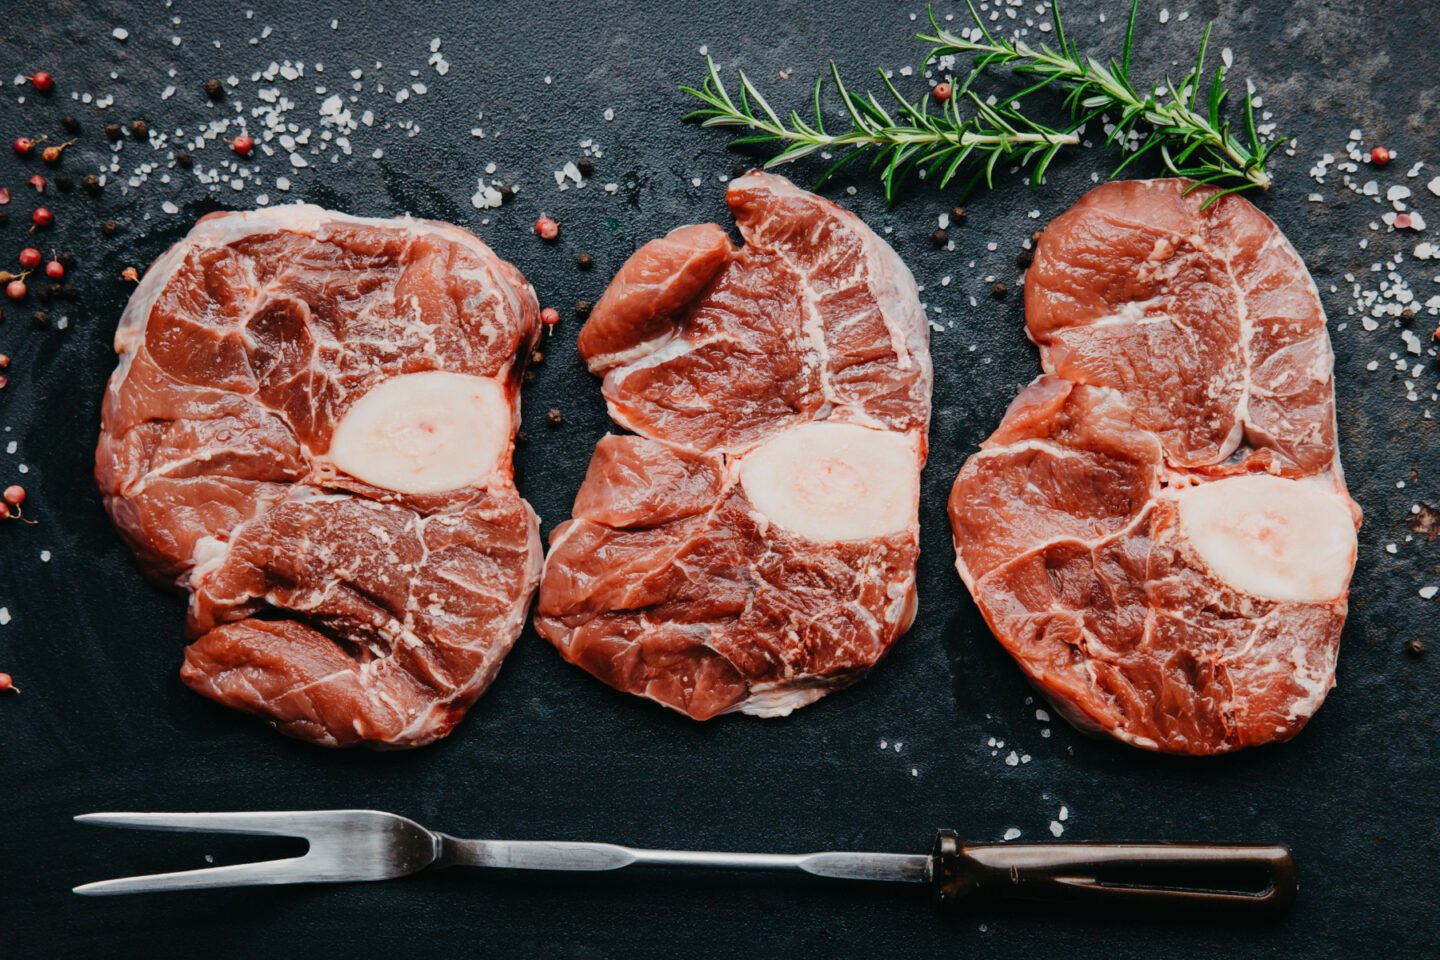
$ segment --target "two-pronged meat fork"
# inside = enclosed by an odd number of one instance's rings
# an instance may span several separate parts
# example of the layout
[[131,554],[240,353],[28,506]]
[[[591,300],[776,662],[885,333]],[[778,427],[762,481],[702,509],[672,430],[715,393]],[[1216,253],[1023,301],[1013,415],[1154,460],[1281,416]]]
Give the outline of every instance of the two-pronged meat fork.
[[465,840],[429,830],[402,816],[371,810],[328,811],[205,813],[96,813],[77,816],[79,822],[133,828],[297,837],[309,841],[309,851],[297,857],[95,882],[75,888],[76,894],[99,895],[257,885],[369,881],[403,877],[431,867],[467,866],[523,870],[608,871],[637,866],[801,873],[837,879],[915,883],[929,886],[947,904],[975,895],[1050,901],[1231,907],[1261,914],[1286,908],[1298,890],[1292,857],[1284,845],[1230,846],[1187,844],[1039,843],[961,844],[953,831],[941,830],[930,854],[827,852],[804,854],[730,853],[635,849],[602,842]]

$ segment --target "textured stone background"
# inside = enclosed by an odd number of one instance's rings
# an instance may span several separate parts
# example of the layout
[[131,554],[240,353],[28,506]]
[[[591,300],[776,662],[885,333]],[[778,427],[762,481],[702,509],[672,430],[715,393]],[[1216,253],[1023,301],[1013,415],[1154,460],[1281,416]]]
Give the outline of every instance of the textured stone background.
[[[283,154],[256,160],[264,184],[212,192],[187,174],[129,191],[45,196],[59,220],[42,242],[74,251],[79,301],[49,308],[69,329],[34,330],[24,308],[1,303],[0,350],[15,357],[0,412],[0,484],[24,478],[38,526],[0,526],[0,667],[16,675],[25,694],[0,700],[1,948],[8,957],[625,956],[992,956],[997,957],[1430,956],[1436,951],[1438,641],[1423,658],[1402,652],[1410,639],[1432,640],[1439,607],[1416,592],[1437,579],[1440,543],[1411,533],[1413,505],[1439,499],[1434,357],[1424,355],[1414,403],[1390,358],[1405,347],[1391,326],[1367,333],[1352,316],[1347,271],[1376,286],[1369,265],[1422,239],[1368,228],[1388,208],[1306,174],[1323,152],[1341,154],[1352,127],[1400,155],[1376,180],[1410,185],[1415,206],[1440,227],[1440,201],[1422,187],[1440,169],[1434,16],[1427,2],[1172,0],[1144,5],[1136,73],[1154,76],[1189,56],[1205,18],[1217,18],[1214,53],[1227,46],[1299,147],[1276,161],[1277,187],[1255,200],[1285,229],[1314,271],[1333,323],[1345,465],[1366,517],[1336,691],[1293,743],[1206,762],[1150,756],[1038,720],[1023,677],[989,636],[954,572],[942,503],[956,470],[1039,366],[1022,333],[1021,296],[990,300],[988,275],[1015,285],[1020,240],[1074,201],[1114,156],[1091,150],[1060,161],[1037,193],[1015,178],[973,201],[954,251],[934,251],[927,237],[954,198],[916,184],[889,210],[870,178],[839,182],[830,193],[890,235],[949,328],[935,335],[935,423],[925,484],[921,614],[914,629],[869,680],[780,722],[731,717],[700,726],[590,681],[527,631],[491,691],[446,742],[412,754],[326,753],[289,741],[187,692],[177,680],[183,603],[145,585],[107,522],[88,478],[112,331],[128,293],[119,270],[147,264],[208,210],[301,198],[362,215],[410,212],[467,225],[518,265],[565,318],[523,403],[530,442],[518,456],[519,485],[550,527],[565,517],[595,440],[609,428],[597,388],[574,357],[571,301],[594,297],[634,246],[682,222],[725,218],[719,179],[739,159],[721,134],[678,122],[689,106],[675,85],[700,80],[702,43],[725,65],[750,70],[777,105],[799,105],[829,55],[861,86],[874,66],[919,66],[915,2],[286,3],[160,5],[95,2],[8,5],[0,27],[0,133],[58,133],[57,117],[74,111],[85,130],[63,166],[76,177],[110,160],[100,125],[144,116],[157,131],[194,130],[218,113],[199,89],[206,77],[241,76],[234,98],[253,106],[252,71],[289,59],[327,68],[285,85],[297,123],[318,128],[316,82],[349,93],[345,71],[360,66],[377,125],[354,134],[355,156],[292,171]],[[67,890],[85,880],[276,852],[273,846],[84,829],[68,819],[83,810],[375,806],[460,835],[608,839],[645,845],[787,850],[819,848],[924,849],[937,825],[990,841],[1012,826],[1039,840],[1065,805],[1065,839],[1281,840],[1293,844],[1304,880],[1298,907],[1281,922],[1256,928],[989,908],[941,919],[915,891],[750,879],[728,883],[659,875],[586,879],[438,875],[385,885],[80,901]],[[1100,55],[1118,49],[1123,4],[1076,0],[1068,5],[1071,34]],[[3,151],[0,180],[14,195],[0,241],[5,265],[25,242],[32,167]],[[552,175],[590,137],[603,146],[591,187],[558,193]],[[487,162],[523,192],[501,211],[476,211],[468,201]],[[44,66],[58,74],[57,95],[23,103],[8,78]],[[416,68],[429,91],[402,104],[372,88],[409,82]],[[1407,258],[1401,270],[1424,300],[1439,269]],[[529,231],[542,209],[563,222],[561,241],[543,246]],[[70,103],[70,90],[115,95],[109,110]],[[127,142],[122,169],[166,156]],[[435,36],[452,68],[443,78],[425,63]],[[215,144],[196,156],[206,168],[229,154]],[[547,408],[563,409],[565,426],[546,430]],[[589,274],[573,266],[582,249],[597,261]],[[117,238],[100,236],[105,218],[122,224]],[[417,137],[384,122],[416,121]],[[1436,164],[1406,181],[1415,159]]]

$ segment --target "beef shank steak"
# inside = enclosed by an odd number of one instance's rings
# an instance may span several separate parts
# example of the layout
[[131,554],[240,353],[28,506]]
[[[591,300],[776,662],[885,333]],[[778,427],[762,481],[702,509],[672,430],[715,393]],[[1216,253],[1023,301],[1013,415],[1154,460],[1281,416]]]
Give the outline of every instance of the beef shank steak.
[[221,703],[259,715],[287,734],[324,745],[417,746],[445,736],[492,680],[522,627],[541,567],[537,520],[512,483],[511,455],[518,418],[520,369],[537,339],[539,308],[528,282],[473,235],[452,225],[414,220],[361,219],[300,205],[206,216],[149,269],[127,306],[114,340],[120,360],[105,397],[95,471],[106,507],[150,578],[190,594],[183,681]]
[[775,176],[753,172],[730,182],[726,196],[746,243],[738,250],[718,225],[686,226],[645,245],[622,267],[580,333],[579,348],[591,371],[604,377],[602,390],[615,423],[633,432],[600,440],[569,519],[554,531],[541,585],[536,628],[570,661],[615,687],[701,719],[732,711],[781,716],[865,675],[915,616],[919,473],[926,455],[931,383],[927,325],[912,276],[893,250],[852,214]]
[[996,636],[1043,693],[1074,723],[1145,749],[1207,755],[1291,737],[1305,724],[1332,687],[1360,516],[1345,487],[1336,444],[1331,350],[1319,294],[1302,262],[1278,228],[1246,200],[1232,194],[1204,207],[1213,192],[1181,179],[1110,183],[1094,189],[1044,231],[1026,280],[1026,321],[1046,373],[1015,398],[999,427],[960,470],[949,503],[959,571]]

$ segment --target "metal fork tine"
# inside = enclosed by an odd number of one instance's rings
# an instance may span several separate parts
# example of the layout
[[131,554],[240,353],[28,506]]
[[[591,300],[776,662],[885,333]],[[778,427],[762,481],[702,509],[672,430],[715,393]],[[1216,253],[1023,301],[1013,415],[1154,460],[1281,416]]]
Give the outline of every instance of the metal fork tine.
[[82,823],[140,829],[179,831],[199,831],[220,833],[308,837],[318,818],[315,812],[291,812],[169,813],[106,812],[77,815],[74,819]]
[[408,875],[435,863],[441,851],[441,838],[406,818],[381,811],[352,809],[320,811],[193,813],[141,813],[117,812],[76,815],[77,822],[128,828],[299,837],[309,841],[309,850],[301,857],[103,881],[77,887],[74,892],[88,895],[268,884],[372,881]]
[[[247,885],[265,885],[303,883],[313,881],[308,870],[300,864],[304,857],[293,858],[114,879],[89,883],[73,888],[73,892],[80,895],[95,896],[164,891],[190,890]],[[162,829],[187,829],[183,827]]]

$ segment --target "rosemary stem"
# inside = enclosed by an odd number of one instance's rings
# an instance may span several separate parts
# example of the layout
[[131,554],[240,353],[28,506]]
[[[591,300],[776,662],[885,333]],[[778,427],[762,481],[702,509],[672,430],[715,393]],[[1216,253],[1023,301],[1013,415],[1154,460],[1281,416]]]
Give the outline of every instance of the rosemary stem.
[[716,117],[704,122],[702,126],[743,126],[761,130],[779,140],[812,144],[822,148],[841,148],[870,146],[948,144],[964,147],[1050,145],[1074,146],[1080,142],[1077,134],[1054,131],[983,134],[966,130],[954,135],[913,128],[890,128],[882,133],[867,133],[855,131],[832,135],[801,132],[747,118],[733,117]]

